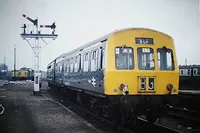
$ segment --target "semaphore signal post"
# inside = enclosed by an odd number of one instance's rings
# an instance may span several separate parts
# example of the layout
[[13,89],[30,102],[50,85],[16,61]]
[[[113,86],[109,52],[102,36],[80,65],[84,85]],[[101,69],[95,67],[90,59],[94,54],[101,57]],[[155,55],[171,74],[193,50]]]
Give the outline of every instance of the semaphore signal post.
[[[34,20],[24,14],[22,16],[32,23],[35,30],[35,33],[34,31],[30,31],[30,32],[26,30],[27,26],[26,24],[23,24],[23,33],[20,34],[23,39],[27,41],[27,42],[30,46],[32,49],[34,53],[34,89],[33,94],[36,95],[40,95],[40,74],[41,76],[39,69],[39,55],[42,49],[52,40],[54,40],[56,39],[58,35],[56,33],[55,35],[55,30],[56,26],[54,22],[52,25],[40,25],[40,28],[48,28],[52,29],[52,33],[50,34],[41,34],[41,31],[38,30],[38,19],[36,19]],[[35,40],[35,43],[31,43],[30,40],[33,39]],[[40,40],[41,40],[45,43],[42,44],[44,45],[40,44]],[[50,41],[47,42],[47,40],[51,40]]]

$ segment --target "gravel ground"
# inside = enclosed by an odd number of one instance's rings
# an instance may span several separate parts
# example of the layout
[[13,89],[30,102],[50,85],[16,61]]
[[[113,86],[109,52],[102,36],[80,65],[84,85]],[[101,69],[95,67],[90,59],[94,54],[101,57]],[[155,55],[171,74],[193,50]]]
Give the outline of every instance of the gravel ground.
[[[5,94],[8,96],[4,98],[0,98],[0,103],[5,107],[5,111],[0,117],[0,133],[25,133],[23,132],[30,133],[69,133],[95,133],[93,132],[100,133],[105,131],[97,129],[90,123],[89,123],[78,116],[69,109],[64,107],[58,103],[46,97],[42,96],[33,96],[32,92],[33,90],[33,83],[26,81],[28,82],[21,82],[11,83],[6,86],[0,87],[0,89],[5,89],[6,93],[0,92],[0,94]],[[44,94],[46,90],[42,90]],[[45,88],[47,87],[42,87]]]

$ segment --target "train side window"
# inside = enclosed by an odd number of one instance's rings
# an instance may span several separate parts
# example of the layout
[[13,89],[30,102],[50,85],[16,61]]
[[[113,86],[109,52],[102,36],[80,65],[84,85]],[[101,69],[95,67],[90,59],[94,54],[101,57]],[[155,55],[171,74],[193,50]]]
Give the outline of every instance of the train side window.
[[183,75],[183,69],[180,69],[180,75]]
[[191,76],[191,69],[186,69],[188,70],[187,75],[190,76]]
[[96,71],[97,69],[97,55],[98,51],[92,51],[91,54],[91,71]]
[[65,69],[65,70],[67,74],[70,70],[70,64],[69,66],[70,63],[68,58],[65,63],[66,64]]
[[79,54],[79,69],[77,70],[81,71],[81,67],[82,59],[81,61],[82,57],[81,59],[81,54]]
[[70,68],[69,64],[67,64],[66,68],[67,66],[67,74],[69,72]]
[[78,72],[78,56],[76,56],[75,59],[74,68],[74,72]]
[[84,62],[83,67],[84,65],[83,70],[85,72],[89,71],[89,53],[85,53],[84,56]]
[[73,72],[74,70],[73,58],[71,59],[70,60],[70,72]]
[[67,60],[65,60],[64,63],[64,73],[67,73]]
[[59,73],[62,73],[62,62],[60,62],[59,65]]
[[200,76],[200,68],[198,68],[197,73],[198,76]]
[[197,74],[197,69],[193,69],[193,75],[196,76]]
[[101,49],[101,67],[99,68],[104,69],[105,63],[105,50],[103,49]]
[[64,59],[62,62],[62,69],[61,73],[64,73]]
[[58,64],[57,62],[55,69],[56,69],[56,73],[60,72],[59,71]]

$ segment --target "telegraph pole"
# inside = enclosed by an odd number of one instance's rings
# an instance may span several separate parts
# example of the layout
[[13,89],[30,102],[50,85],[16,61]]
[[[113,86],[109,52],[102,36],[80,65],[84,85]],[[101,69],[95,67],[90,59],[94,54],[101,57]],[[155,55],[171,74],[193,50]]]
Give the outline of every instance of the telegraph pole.
[[16,79],[16,45],[14,45],[14,82]]
[[[21,35],[22,38],[27,41],[27,42],[30,46],[32,49],[34,53],[34,89],[33,94],[36,95],[40,95],[40,74],[41,76],[39,69],[39,57],[40,51],[50,42],[47,42],[43,39],[51,39],[55,40],[56,39],[58,35],[56,33],[55,35],[55,30],[56,26],[54,22],[52,25],[40,25],[40,28],[51,28],[53,30],[51,34],[41,34],[41,33],[38,29],[38,18],[34,20],[24,14],[22,16],[28,20],[34,25],[35,29],[35,33],[32,32],[32,30],[29,34],[26,30],[26,24],[24,24],[22,28],[23,28],[23,33]],[[30,40],[33,39],[35,40],[35,43],[33,44],[30,43]],[[40,43],[40,40],[42,40],[44,43],[43,47]]]
[[6,68],[6,55],[4,55],[4,80],[6,77],[6,71],[7,73]]

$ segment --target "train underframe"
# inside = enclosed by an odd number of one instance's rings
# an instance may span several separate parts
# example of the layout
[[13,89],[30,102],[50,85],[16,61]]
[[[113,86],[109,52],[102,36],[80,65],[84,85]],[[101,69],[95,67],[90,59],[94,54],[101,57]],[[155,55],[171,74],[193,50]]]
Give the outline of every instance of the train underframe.
[[157,119],[164,115],[165,111],[166,110],[162,110],[162,105],[171,104],[173,104],[173,100],[172,95],[166,96],[144,95],[140,95],[134,96],[136,95],[104,95],[104,96],[81,90],[77,91],[76,87],[73,89],[65,86],[61,86],[53,84],[49,84],[49,87],[53,88],[55,87],[61,91],[65,92],[65,97],[66,97],[79,103],[79,104],[83,105],[88,108],[94,113],[99,116],[102,116],[109,119],[113,121],[113,123],[121,125],[132,124],[136,124],[138,116],[145,116],[147,121],[150,123],[154,123]]

